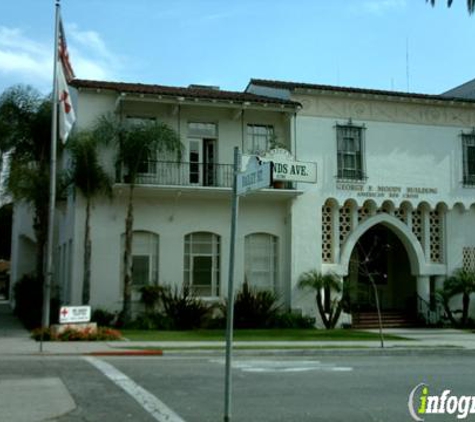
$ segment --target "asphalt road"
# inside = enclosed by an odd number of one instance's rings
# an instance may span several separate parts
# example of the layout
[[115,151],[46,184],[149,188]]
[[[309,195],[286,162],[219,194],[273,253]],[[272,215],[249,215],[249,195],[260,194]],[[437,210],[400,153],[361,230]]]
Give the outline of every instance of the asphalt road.
[[[234,357],[232,421],[286,421],[412,421],[407,407],[410,391],[421,382],[428,384],[431,392],[438,394],[446,389],[457,395],[475,395],[475,368],[473,355],[442,354],[438,355],[429,351],[425,354],[396,356],[332,355],[293,357]],[[223,421],[224,361],[220,355],[193,357],[123,357],[86,359],[79,357],[48,357],[26,358],[0,357],[0,381],[57,378],[61,380],[77,407],[65,415],[52,419],[60,422],[99,421],[148,421],[161,420],[174,421],[173,411],[186,422]],[[443,421],[458,420],[455,415],[426,415],[425,420]],[[28,400],[23,400],[24,415],[35,415],[35,409],[28,408]],[[0,401],[2,408],[9,400],[8,395],[2,394]],[[173,416],[156,416],[163,411],[170,411]],[[159,409],[154,411],[153,399],[158,399]],[[20,393],[10,392],[10,399],[17,398]]]

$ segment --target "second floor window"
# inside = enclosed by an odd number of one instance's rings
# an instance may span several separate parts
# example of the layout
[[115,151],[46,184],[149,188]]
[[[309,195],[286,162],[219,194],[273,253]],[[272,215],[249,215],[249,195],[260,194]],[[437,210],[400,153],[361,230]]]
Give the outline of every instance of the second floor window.
[[270,149],[273,140],[275,136],[274,131],[274,127],[270,125],[260,125],[249,124],[247,127],[247,138],[246,153],[254,155],[261,155]]
[[475,185],[475,134],[462,134],[463,152],[463,183],[466,185]]
[[354,179],[361,180],[365,178],[363,162],[363,131],[364,127],[350,125],[337,125],[337,160],[338,170],[337,177],[344,179]]

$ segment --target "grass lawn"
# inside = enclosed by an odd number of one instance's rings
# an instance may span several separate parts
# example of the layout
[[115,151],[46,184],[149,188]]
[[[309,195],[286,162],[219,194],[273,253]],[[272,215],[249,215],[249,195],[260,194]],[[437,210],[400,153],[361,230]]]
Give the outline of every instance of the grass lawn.
[[[347,329],[322,330],[312,329],[258,329],[254,330],[234,330],[234,340],[239,341],[344,341],[362,341],[379,340],[379,334],[362,331]],[[131,341],[225,341],[225,330],[199,330],[185,331],[166,331],[144,330],[121,330],[123,337]],[[402,337],[393,335],[385,334],[384,338],[388,340],[408,340]]]

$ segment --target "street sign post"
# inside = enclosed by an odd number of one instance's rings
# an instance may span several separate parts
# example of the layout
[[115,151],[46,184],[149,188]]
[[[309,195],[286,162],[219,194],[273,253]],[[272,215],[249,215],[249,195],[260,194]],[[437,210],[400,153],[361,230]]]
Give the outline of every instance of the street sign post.
[[241,155],[237,146],[234,151],[233,187],[232,202],[231,232],[230,239],[230,251],[228,281],[228,295],[227,308],[226,331],[225,383],[224,422],[231,422],[232,378],[231,370],[232,364],[232,351],[233,331],[234,309],[234,273],[235,251],[235,242],[238,223],[238,218],[239,196],[260,189],[265,188],[270,186],[272,179],[272,164],[269,162],[265,163],[261,161],[256,157],[251,157],[248,162],[246,169],[240,173],[241,165]]

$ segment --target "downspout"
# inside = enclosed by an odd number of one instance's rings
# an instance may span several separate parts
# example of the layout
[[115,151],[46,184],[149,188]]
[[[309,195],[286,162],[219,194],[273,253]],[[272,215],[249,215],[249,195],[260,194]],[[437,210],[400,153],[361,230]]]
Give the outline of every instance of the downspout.
[[244,152],[244,144],[245,140],[244,129],[244,114],[245,110],[243,105],[241,115],[241,151]]

